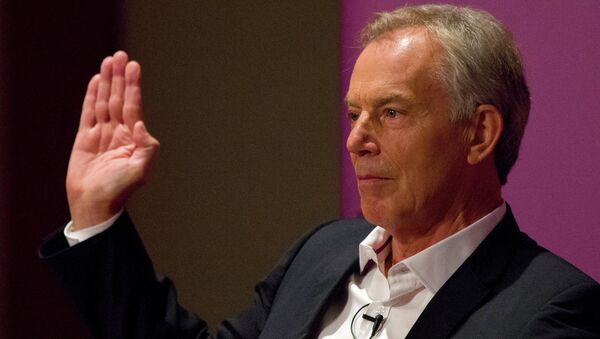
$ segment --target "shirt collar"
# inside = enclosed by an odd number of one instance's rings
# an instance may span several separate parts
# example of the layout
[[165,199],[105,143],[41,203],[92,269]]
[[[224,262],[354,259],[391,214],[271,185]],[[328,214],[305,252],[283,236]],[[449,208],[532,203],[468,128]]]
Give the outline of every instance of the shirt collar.
[[[506,212],[506,205],[503,201],[501,205],[485,216],[456,233],[395,265],[390,269],[389,274],[393,274],[395,270],[406,267],[414,273],[428,290],[435,294],[450,277],[475,250],[478,246],[500,221]],[[381,271],[385,265],[385,260],[391,251],[391,235],[381,227],[377,226],[359,245],[359,261],[361,273],[365,273],[365,269],[370,265],[375,264]]]

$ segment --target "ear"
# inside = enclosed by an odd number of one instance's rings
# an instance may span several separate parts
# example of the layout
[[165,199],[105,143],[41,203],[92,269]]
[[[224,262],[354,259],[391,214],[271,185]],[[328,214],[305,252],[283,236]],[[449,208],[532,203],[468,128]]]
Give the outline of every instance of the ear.
[[469,145],[467,157],[468,163],[472,165],[478,164],[487,157],[492,155],[503,129],[503,119],[499,110],[494,105],[484,104],[477,107],[469,128]]

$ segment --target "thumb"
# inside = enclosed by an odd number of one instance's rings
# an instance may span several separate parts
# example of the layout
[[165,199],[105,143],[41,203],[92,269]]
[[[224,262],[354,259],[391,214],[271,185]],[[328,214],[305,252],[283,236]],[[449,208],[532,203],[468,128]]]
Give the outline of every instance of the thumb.
[[150,160],[154,157],[160,146],[159,141],[152,136],[147,130],[144,123],[141,120],[135,123],[133,131],[133,139],[135,146],[135,150],[132,158],[136,158],[140,160]]
[[143,121],[139,121],[135,123],[133,131],[133,140],[136,146],[141,148],[148,147],[159,147],[159,141],[153,137],[147,130]]

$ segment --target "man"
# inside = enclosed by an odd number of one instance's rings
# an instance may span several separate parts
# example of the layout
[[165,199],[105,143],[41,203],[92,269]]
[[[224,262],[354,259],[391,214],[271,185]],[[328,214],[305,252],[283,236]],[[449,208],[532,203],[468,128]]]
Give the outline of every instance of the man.
[[[501,195],[501,187],[515,161],[531,104],[518,53],[508,33],[489,14],[465,8],[437,5],[402,8],[376,16],[364,30],[364,48],[356,63],[346,98],[352,127],[347,144],[356,173],[364,216],[375,227],[361,220],[339,221],[318,226],[284,255],[271,274],[256,286],[255,304],[219,327],[220,338],[265,338],[428,338],[599,337],[600,329],[600,286],[580,271],[540,247],[520,231]],[[42,247],[42,256],[56,269],[75,299],[86,321],[99,337],[208,337],[206,324],[178,305],[171,281],[157,277],[128,216],[121,211],[129,195],[144,182],[159,144],[145,129],[141,115],[140,67],[121,51],[103,61],[100,73],[91,79],[83,105],[81,121],[67,173],[67,189],[72,221],[61,234],[56,234]]]

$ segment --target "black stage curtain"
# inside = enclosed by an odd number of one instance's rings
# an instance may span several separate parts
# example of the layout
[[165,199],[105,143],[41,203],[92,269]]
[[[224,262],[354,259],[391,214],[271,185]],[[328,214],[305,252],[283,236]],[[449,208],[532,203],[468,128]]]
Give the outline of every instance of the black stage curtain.
[[77,127],[81,102],[88,78],[93,75],[103,57],[119,48],[121,31],[121,8],[118,0],[44,1],[18,0],[0,0],[0,255],[0,338],[84,338],[90,336],[57,281],[37,257],[37,250],[44,236],[62,224],[68,217],[64,181],[69,153]]

